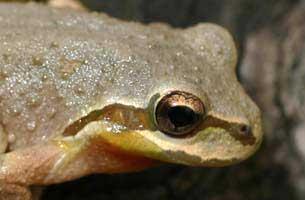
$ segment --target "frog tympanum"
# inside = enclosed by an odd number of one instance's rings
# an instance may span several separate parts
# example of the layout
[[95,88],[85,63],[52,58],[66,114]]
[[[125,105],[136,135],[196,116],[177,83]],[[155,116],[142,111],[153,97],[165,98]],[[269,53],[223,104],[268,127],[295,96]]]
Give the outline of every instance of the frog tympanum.
[[232,37],[225,29],[213,24],[204,23],[185,29],[175,29],[163,24],[144,25],[132,22],[125,22],[100,14],[52,8],[34,4],[25,5],[8,3],[0,5],[0,97],[0,199],[31,199],[30,186],[53,184],[75,179],[93,173],[116,173],[140,170],[153,165],[157,162],[166,162],[194,166],[203,166],[214,167],[230,165],[246,159],[257,150],[262,140],[262,133],[259,109],[246,94],[236,78],[235,69],[237,59],[236,50]]

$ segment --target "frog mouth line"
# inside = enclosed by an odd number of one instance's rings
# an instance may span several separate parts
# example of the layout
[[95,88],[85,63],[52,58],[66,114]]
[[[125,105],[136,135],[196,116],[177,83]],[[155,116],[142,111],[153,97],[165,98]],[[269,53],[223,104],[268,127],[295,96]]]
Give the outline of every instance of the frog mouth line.
[[91,122],[100,120],[107,121],[126,127],[130,130],[150,130],[154,131],[157,129],[150,123],[151,119],[149,117],[148,110],[120,104],[112,104],[100,110],[95,110],[66,127],[63,133],[63,136],[72,136],[77,135],[78,132],[82,130],[85,126]]
[[[128,106],[120,104],[113,104],[109,105],[102,109],[95,110],[66,127],[63,133],[63,136],[75,136],[88,124],[95,121],[107,121],[125,127],[130,131],[137,131],[146,130],[157,131],[156,126],[152,123],[153,121],[150,115],[149,109],[137,108],[133,106]],[[208,115],[204,119],[202,124],[195,130],[198,132],[207,128],[213,127],[216,128],[221,128],[225,130],[233,137],[244,145],[255,145],[256,140],[251,129],[247,126],[241,123],[235,122],[229,122],[220,118]]]

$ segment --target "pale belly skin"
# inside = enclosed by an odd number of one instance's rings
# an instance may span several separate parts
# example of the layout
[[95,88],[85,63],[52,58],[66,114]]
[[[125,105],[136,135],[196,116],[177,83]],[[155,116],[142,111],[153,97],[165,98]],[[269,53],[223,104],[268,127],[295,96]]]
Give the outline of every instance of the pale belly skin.
[[[236,50],[232,38],[223,28],[210,24],[201,24],[185,30],[173,29],[163,24],[154,24],[147,26],[136,23],[129,23],[110,18],[106,15],[55,9],[33,4],[24,5],[18,4],[0,4],[0,154],[0,199],[32,199],[29,187],[35,185],[45,185],[67,181],[92,173],[114,173],[138,170],[152,165],[153,160],[190,165],[207,166],[223,166],[242,161],[254,153],[261,143],[262,135],[259,110],[240,86],[235,76]],[[93,111],[102,109],[110,105],[124,105],[134,109],[147,110],[153,96],[168,90],[181,90],[190,92],[204,100],[207,114],[220,121],[220,127],[207,127],[196,136],[186,139],[186,143],[181,139],[165,136],[152,125],[148,129],[130,130],[124,136],[101,136],[97,133],[113,132],[114,126],[106,123],[92,123],[75,134],[79,135],[79,140],[63,134],[67,127]],[[234,132],[237,124],[247,124],[252,130],[250,138],[236,136]],[[65,137],[71,138],[66,142]]]

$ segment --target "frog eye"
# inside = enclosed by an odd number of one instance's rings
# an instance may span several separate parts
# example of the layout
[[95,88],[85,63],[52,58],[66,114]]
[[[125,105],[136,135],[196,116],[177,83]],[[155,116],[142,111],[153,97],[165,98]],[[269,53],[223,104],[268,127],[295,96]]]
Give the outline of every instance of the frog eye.
[[158,129],[162,132],[171,136],[178,137],[184,137],[192,134],[195,130],[201,123],[204,117],[205,109],[204,105],[200,99],[196,96],[192,94],[186,92],[178,91],[173,91],[163,97],[158,103],[155,110],[155,119]]

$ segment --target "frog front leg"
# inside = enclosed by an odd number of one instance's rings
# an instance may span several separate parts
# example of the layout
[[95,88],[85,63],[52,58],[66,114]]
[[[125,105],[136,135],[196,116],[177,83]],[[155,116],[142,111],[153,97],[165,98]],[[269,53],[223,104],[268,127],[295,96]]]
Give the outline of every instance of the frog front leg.
[[43,189],[42,187],[38,187],[30,188],[30,187],[13,184],[4,183],[0,183],[0,200],[39,200],[41,196]]
[[16,184],[0,183],[0,200],[33,200],[31,192],[29,188],[29,187],[17,185]]
[[41,146],[37,146],[31,147],[21,151],[19,150],[3,154],[0,157],[0,200],[30,200],[39,199],[41,192],[41,188],[31,188],[32,185],[43,185],[43,181],[44,177],[48,174],[51,168],[57,157],[59,157],[60,153],[59,149],[55,146],[49,145]]
[[[41,193],[41,188],[31,187],[34,185],[46,185],[72,179],[84,174],[83,172],[76,167],[74,169],[75,173],[70,173],[73,169],[73,165],[66,168],[63,167],[60,172],[54,170],[63,157],[72,157],[72,151],[64,151],[57,145],[50,143],[51,144],[39,145],[27,148],[28,149],[19,150],[0,155],[0,200],[38,200]],[[73,163],[75,161],[69,160]]]
[[[93,173],[115,173],[138,170],[151,166],[154,162],[150,159],[135,155],[127,154],[109,144],[104,136],[107,135],[113,135],[116,133],[112,133],[108,123],[95,122],[86,127],[74,136],[61,137],[52,139],[46,143],[6,153],[0,156],[0,181],[7,192],[6,196],[13,190],[11,185],[15,186],[18,190],[18,195],[26,194],[30,197],[30,192],[26,187],[38,185],[46,185],[64,182],[78,178]],[[117,135],[118,139],[121,137]]]

